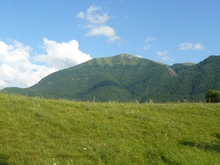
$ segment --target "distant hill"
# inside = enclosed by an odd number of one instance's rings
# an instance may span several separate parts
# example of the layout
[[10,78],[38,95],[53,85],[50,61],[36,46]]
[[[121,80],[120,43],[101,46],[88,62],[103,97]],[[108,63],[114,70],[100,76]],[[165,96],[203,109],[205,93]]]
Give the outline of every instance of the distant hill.
[[103,58],[97,58],[73,67],[58,71],[49,75],[41,80],[35,85],[31,87],[22,89],[20,88],[5,88],[1,91],[12,93],[34,96],[41,96],[45,98],[65,99],[87,101],[117,101],[122,102],[133,101],[146,102],[150,101],[159,102],[195,101],[197,102],[204,101],[205,93],[210,89],[220,89],[220,56],[211,56],[197,64],[188,63],[176,64],[170,66],[149,60],[126,54],[122,54],[111,57]]

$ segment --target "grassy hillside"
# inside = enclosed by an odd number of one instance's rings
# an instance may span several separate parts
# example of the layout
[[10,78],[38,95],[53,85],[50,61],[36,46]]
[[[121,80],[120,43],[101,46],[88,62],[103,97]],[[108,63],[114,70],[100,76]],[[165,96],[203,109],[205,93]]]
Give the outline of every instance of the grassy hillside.
[[48,100],[40,98],[34,98],[22,96],[4,94],[0,94],[0,127],[1,131],[0,136],[0,165],[21,165],[28,164],[35,165],[39,164],[46,165],[68,165],[75,164],[79,165],[88,164],[105,165],[103,164],[115,165],[119,164],[123,165],[162,164],[180,165],[197,164],[219,164],[220,160],[220,104],[205,104],[201,103],[191,104],[149,104],[127,103],[117,103],[109,102],[103,103],[81,102],[74,102],[62,100]]

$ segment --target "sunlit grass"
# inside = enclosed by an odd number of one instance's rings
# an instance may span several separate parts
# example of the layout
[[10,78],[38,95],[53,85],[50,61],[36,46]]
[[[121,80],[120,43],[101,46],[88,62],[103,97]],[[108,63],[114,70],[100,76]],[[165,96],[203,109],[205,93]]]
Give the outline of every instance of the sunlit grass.
[[102,103],[80,102],[74,102],[62,100],[51,100],[4,94],[0,94],[0,127],[1,131],[0,136],[0,164],[10,165],[11,164],[39,164],[50,165],[54,164],[58,165],[73,164],[124,164],[181,164],[185,165],[192,164],[218,164],[220,160],[220,104],[189,103],[155,104],[121,103],[114,103],[110,102]]

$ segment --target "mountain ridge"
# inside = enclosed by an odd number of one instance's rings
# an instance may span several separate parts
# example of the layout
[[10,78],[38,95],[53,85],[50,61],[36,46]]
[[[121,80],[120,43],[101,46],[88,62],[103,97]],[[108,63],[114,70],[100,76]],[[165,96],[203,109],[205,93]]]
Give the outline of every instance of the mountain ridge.
[[191,101],[204,101],[205,92],[210,89],[220,89],[220,65],[220,56],[210,56],[204,60],[197,64],[188,65],[184,64],[175,64],[171,66],[165,64],[161,64],[150,60],[137,57],[127,54],[120,54],[112,57],[96,58],[91,60],[70,68],[60,70],[45,77],[36,84],[31,87],[22,89],[18,88],[4,88],[2,91],[13,93],[23,94],[33,96],[42,96],[46,98],[64,99],[88,101],[93,101],[95,97],[97,101],[118,101],[122,102],[131,101],[148,102],[150,99],[156,102]]

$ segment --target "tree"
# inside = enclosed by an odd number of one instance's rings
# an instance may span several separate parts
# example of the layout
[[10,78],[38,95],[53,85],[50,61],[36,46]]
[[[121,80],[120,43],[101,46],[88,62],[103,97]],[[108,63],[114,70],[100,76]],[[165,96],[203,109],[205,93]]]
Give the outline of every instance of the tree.
[[220,102],[220,90],[209,90],[206,94],[206,102],[209,103],[215,103]]

